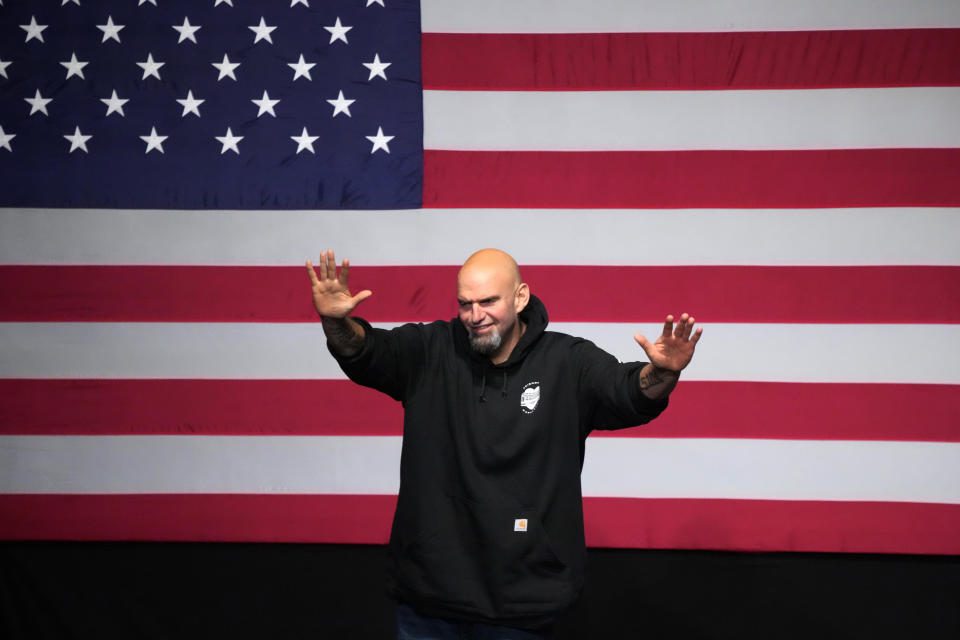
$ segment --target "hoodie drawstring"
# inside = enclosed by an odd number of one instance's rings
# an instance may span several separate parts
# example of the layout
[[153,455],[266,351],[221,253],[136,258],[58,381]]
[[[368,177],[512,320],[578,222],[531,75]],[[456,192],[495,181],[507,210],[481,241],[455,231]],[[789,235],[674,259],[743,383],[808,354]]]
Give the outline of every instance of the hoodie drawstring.
[[[485,371],[481,371],[481,387],[479,399],[478,399],[480,403],[485,403],[487,400],[485,395],[486,383]],[[508,397],[507,389],[508,385],[508,377],[505,369],[503,372],[503,378],[502,397]]]

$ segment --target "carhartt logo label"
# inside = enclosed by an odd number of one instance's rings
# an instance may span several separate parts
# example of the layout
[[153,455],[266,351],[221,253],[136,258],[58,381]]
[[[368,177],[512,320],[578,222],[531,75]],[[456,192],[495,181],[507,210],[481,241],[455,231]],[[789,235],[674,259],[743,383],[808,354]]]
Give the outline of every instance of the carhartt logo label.
[[523,388],[520,400],[522,411],[525,413],[532,413],[536,408],[540,399],[540,385],[539,381],[535,381],[526,384]]
[[527,523],[528,523],[527,519],[515,519],[514,530],[516,532],[527,532]]

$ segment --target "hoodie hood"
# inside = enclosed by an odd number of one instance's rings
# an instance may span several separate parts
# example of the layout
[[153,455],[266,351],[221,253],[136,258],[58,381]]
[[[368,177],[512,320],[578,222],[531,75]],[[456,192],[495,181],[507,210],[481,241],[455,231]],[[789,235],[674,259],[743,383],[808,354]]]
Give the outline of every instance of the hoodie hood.
[[522,336],[506,361],[494,365],[487,356],[478,353],[470,347],[468,332],[458,317],[451,321],[456,338],[457,347],[461,352],[465,352],[472,362],[479,378],[480,389],[477,399],[481,404],[487,402],[488,370],[501,380],[501,396],[508,397],[508,370],[523,361],[526,356],[544,333],[549,321],[545,306],[537,297],[531,294],[527,305],[518,315],[519,320],[526,326]]
[[490,368],[500,369],[509,368],[522,361],[544,333],[548,324],[549,320],[545,306],[535,295],[531,294],[527,305],[518,315],[519,320],[526,326],[524,333],[506,361],[495,366],[487,356],[478,353],[471,348],[467,329],[457,317],[451,320],[456,338],[457,348],[468,354],[473,361]]

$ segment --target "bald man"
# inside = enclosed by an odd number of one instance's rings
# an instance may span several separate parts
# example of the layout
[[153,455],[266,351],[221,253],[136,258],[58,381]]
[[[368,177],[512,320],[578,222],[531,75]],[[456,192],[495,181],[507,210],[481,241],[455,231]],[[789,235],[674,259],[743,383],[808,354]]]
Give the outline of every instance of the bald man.
[[575,601],[582,587],[586,554],[580,481],[585,439],[593,429],[619,429],[646,423],[662,412],[683,368],[689,364],[702,331],[687,314],[666,317],[663,332],[653,344],[640,334],[633,336],[650,361],[622,363],[587,340],[547,330],[547,309],[522,280],[516,261],[501,250],[485,249],[472,254],[457,273],[458,318],[426,324],[407,324],[392,330],[377,329],[351,312],[373,292],[366,290],[353,295],[349,289],[349,261],[344,259],[338,274],[333,250],[320,255],[318,272],[307,262],[315,308],[320,316],[330,352],[351,380],[386,393],[405,405],[399,496],[389,542],[389,591],[398,602],[398,638],[545,638],[556,617]]

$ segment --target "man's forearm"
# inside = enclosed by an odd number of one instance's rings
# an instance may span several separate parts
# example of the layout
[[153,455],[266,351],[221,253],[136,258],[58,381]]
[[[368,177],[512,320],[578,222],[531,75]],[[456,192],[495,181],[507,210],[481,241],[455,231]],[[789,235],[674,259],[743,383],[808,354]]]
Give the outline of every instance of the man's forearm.
[[672,391],[675,387],[678,381],[680,372],[660,368],[648,363],[641,371],[639,377],[639,383],[641,391],[646,397],[655,400],[660,400],[666,398]]
[[343,318],[322,317],[322,326],[329,345],[336,354],[347,357],[355,356],[361,350],[365,337],[365,331],[361,325],[348,316]]

